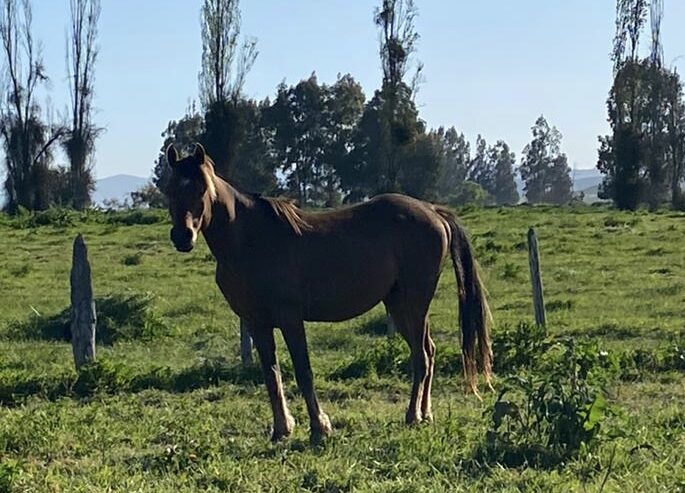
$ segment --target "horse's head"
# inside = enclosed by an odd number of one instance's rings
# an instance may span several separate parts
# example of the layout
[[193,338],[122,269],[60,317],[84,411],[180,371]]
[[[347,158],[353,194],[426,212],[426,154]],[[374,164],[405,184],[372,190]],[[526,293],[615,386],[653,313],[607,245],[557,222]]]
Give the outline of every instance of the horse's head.
[[200,144],[196,144],[193,154],[180,159],[173,144],[167,148],[166,156],[171,170],[171,174],[168,186],[168,195],[169,209],[173,226],[170,233],[171,240],[177,250],[181,252],[189,252],[193,249],[198,233],[210,223],[212,203],[216,197],[213,166],[206,156],[204,149]]

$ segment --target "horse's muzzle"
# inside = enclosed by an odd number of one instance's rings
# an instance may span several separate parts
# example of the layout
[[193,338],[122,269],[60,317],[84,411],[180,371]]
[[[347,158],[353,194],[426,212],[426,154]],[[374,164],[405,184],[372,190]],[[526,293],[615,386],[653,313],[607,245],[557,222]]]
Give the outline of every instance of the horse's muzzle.
[[172,228],[170,234],[170,238],[176,250],[180,252],[187,253],[193,250],[194,244],[194,238],[195,236],[192,230],[185,228]]

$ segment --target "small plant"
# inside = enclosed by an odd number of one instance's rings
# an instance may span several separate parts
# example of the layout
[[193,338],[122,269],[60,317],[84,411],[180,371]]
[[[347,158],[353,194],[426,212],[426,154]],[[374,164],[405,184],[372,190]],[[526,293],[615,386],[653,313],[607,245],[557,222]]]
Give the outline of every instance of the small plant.
[[73,390],[76,395],[81,396],[88,396],[100,392],[111,393],[128,388],[131,377],[124,366],[113,362],[107,358],[101,358],[85,365],[79,370],[77,379],[74,383]]
[[602,383],[603,370],[594,347],[579,346],[571,339],[562,339],[537,354],[539,360],[530,371],[507,378],[495,403],[488,412],[492,421],[486,436],[486,442],[477,449],[478,459],[513,467],[525,465],[545,468],[554,467],[594,445],[601,429],[601,424],[608,411]]
[[18,267],[14,267],[9,269],[9,273],[14,277],[25,277],[31,271],[31,267],[29,263],[25,263]]
[[539,358],[553,343],[547,339],[547,333],[545,327],[524,323],[520,323],[512,329],[507,327],[494,333],[492,347],[494,356],[495,372],[509,374],[513,373],[520,369],[529,368],[536,364]]
[[520,265],[509,262],[505,262],[502,274],[502,278],[505,279],[511,279],[509,280],[517,279],[521,273],[521,269]]
[[652,257],[657,257],[665,255],[666,253],[665,249],[662,247],[656,247],[658,248],[653,248],[646,251],[645,255]]
[[570,310],[573,308],[573,301],[569,299],[565,300],[553,300],[546,304],[547,310],[551,312],[555,311]]
[[493,240],[492,239],[489,239],[485,242],[484,247],[485,251],[500,252],[504,249],[503,246],[497,243]]
[[140,252],[136,252],[138,253],[126,255],[123,259],[122,261],[123,265],[130,266],[140,265],[142,262],[142,255]]

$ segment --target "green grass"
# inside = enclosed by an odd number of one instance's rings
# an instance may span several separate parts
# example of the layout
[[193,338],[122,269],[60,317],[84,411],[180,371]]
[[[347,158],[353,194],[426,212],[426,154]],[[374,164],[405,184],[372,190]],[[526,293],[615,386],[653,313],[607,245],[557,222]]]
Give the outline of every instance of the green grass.
[[[581,206],[574,208],[521,207],[463,210],[460,217],[471,233],[489,293],[501,357],[513,368],[498,367],[500,379],[514,371],[511,350],[501,340],[503,332],[533,319],[525,239],[529,225],[538,232],[550,335],[595,343],[605,352],[630,354],[628,368],[607,384],[607,397],[614,411],[603,421],[601,437],[596,446],[553,468],[512,467],[484,462],[478,454],[490,425],[490,410],[498,395],[486,394],[483,402],[463,394],[459,363],[456,297],[453,272],[446,268],[431,308],[430,320],[438,348],[434,392],[435,424],[409,428],[402,425],[409,392],[405,345],[384,340],[380,308],[343,324],[309,324],[308,331],[317,389],[335,428],[335,436],[319,448],[309,446],[307,417],[280,335],[277,342],[291,409],[298,424],[293,438],[273,446],[269,441],[270,410],[258,369],[239,366],[238,323],[213,282],[214,262],[203,243],[190,255],[177,254],[170,245],[163,214],[81,215],[58,210],[39,217],[25,215],[14,221],[0,216],[0,404],[0,491],[61,491],[233,491],[599,491],[605,479],[604,491],[684,491],[685,479],[685,375],[673,347],[685,333],[685,215],[666,211],[659,213],[623,213],[604,208]],[[103,323],[109,334],[98,347],[99,363],[78,376],[74,370],[70,344],[64,340],[64,310],[68,307],[71,242],[80,231],[88,244],[96,297],[110,315]],[[131,308],[128,322],[119,315]]]

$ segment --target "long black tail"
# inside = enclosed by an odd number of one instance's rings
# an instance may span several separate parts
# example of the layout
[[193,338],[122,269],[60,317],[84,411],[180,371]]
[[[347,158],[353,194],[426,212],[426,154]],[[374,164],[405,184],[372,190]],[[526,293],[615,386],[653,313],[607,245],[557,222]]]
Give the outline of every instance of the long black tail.
[[436,207],[436,211],[448,224],[451,232],[450,249],[451,257],[457,280],[458,290],[460,324],[462,333],[462,345],[463,363],[467,389],[477,394],[477,364],[476,351],[478,350],[480,362],[487,384],[491,388],[492,364],[493,358],[490,339],[490,325],[491,317],[485,293],[474,256],[472,247],[465,230],[458,222],[454,214],[446,208]]

